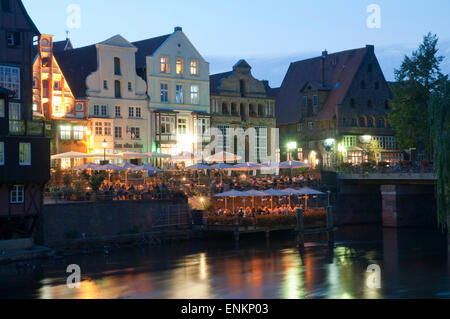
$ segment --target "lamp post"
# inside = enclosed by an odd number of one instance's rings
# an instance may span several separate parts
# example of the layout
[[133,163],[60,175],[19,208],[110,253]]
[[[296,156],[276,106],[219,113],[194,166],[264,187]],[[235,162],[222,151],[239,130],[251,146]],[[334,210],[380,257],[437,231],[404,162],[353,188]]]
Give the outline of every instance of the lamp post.
[[107,142],[105,138],[103,142],[102,141],[102,146],[104,149],[104,159],[102,165],[106,165],[107,164],[106,161],[106,152]]

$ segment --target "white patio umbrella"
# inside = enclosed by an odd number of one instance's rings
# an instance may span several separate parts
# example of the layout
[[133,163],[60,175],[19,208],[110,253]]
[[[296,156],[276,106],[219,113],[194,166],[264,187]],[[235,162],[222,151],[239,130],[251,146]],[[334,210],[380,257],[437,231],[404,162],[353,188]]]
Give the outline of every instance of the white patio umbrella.
[[189,152],[182,152],[177,155],[173,156],[172,155],[172,160],[175,161],[195,161],[202,160],[202,157]]
[[83,165],[72,169],[75,170],[84,170],[88,169],[93,170],[97,170],[99,166],[98,164],[90,163]]
[[124,159],[137,159],[148,158],[148,155],[146,153],[132,152],[125,152],[117,154],[120,156]]
[[202,164],[200,163],[198,164],[184,168],[186,170],[206,170],[210,169],[210,166],[208,165]]
[[280,163],[279,163],[278,167],[282,169],[291,169],[308,167],[312,167],[312,165],[301,162],[295,161],[288,161]]
[[243,193],[239,191],[233,190],[226,192],[214,195],[214,197],[224,198],[225,202],[225,209],[227,209],[227,198],[229,197],[233,199],[233,213],[235,209],[235,198],[237,197],[241,197]]
[[84,158],[88,158],[89,156],[89,154],[78,152],[71,152],[73,151],[69,152],[53,155],[51,157],[52,160],[63,159],[73,159]]
[[206,158],[205,160],[208,162],[218,162],[216,163],[223,162],[233,162],[241,160],[241,157],[229,152],[222,151]]
[[209,169],[214,170],[214,169],[217,170],[232,169],[234,166],[228,164],[222,163],[218,163],[220,164],[216,164],[209,167]]
[[171,156],[167,154],[154,152],[150,152],[148,153],[144,153],[146,156],[146,158],[153,158],[170,159],[171,157]]
[[299,190],[294,189],[290,188],[286,188],[288,189],[281,190],[281,192],[285,193],[286,197],[287,195],[289,200],[289,205],[291,205],[291,196],[294,195],[301,195],[299,191]]
[[255,206],[255,197],[262,197],[266,196],[263,192],[255,190],[250,190],[242,193],[242,197],[252,197],[253,209]]
[[163,172],[163,170],[152,166],[152,165],[148,163],[146,164],[142,167],[143,172],[144,171],[151,172]]
[[306,210],[308,206],[307,207],[308,198],[309,196],[318,195],[325,195],[325,193],[319,191],[306,187],[299,190],[299,195],[304,195],[305,197],[305,210]]
[[271,209],[273,209],[273,197],[279,197],[287,195],[283,192],[279,190],[273,189],[269,189],[262,192],[266,195],[264,196],[269,196],[271,199]]
[[245,163],[241,163],[231,167],[230,170],[239,171],[249,171],[261,169],[264,167],[263,165],[249,162]]

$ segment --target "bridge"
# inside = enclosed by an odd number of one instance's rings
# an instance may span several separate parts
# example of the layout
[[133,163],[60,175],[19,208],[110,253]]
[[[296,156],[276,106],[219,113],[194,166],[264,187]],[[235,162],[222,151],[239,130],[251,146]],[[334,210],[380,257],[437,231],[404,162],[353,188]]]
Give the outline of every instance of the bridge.
[[387,171],[377,171],[375,172],[345,172],[335,173],[335,184],[337,188],[337,203],[336,224],[379,223],[386,227],[408,227],[423,226],[436,227],[436,213],[435,186],[437,182],[437,175],[431,171],[415,171],[409,172]]

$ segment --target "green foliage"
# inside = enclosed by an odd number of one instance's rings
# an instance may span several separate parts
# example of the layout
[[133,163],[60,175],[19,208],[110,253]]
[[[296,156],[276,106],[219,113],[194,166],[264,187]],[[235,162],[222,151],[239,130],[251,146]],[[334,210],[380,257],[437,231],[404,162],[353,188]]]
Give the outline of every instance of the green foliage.
[[72,176],[69,174],[65,174],[63,177],[63,182],[64,186],[68,187],[69,186],[71,185],[72,181]]
[[100,174],[93,174],[89,179],[89,184],[92,189],[94,192],[98,192],[99,189],[101,185],[105,179],[105,175],[102,173],[98,173]]
[[449,133],[450,125],[450,81],[447,81],[442,87],[433,94],[430,100],[431,137],[432,136],[434,155],[434,162],[438,179],[436,190],[437,205],[438,221],[439,225],[443,228],[448,225],[450,213],[450,194],[449,190],[450,186],[450,137]]
[[403,63],[398,70],[395,70],[397,84],[392,88],[393,94],[393,99],[390,104],[392,108],[388,115],[389,122],[396,132],[396,137],[399,147],[405,149],[414,147],[423,142],[426,152],[430,155],[431,151],[431,143],[428,116],[428,103],[430,95],[448,78],[442,74],[440,70],[440,65],[443,60],[443,56],[438,56],[438,50],[437,46],[438,40],[437,36],[430,33],[427,33],[417,51],[413,51],[411,57],[405,56]]

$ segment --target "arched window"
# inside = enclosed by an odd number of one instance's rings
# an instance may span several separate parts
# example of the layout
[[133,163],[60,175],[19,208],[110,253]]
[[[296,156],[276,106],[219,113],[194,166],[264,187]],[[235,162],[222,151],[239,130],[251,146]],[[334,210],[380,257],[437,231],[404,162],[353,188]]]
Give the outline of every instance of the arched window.
[[359,125],[360,127],[364,127],[366,126],[366,122],[364,118],[365,117],[360,117],[359,120]]
[[231,103],[231,114],[234,115],[238,115],[238,113],[236,103]]
[[222,114],[228,114],[228,105],[226,103],[222,103]]
[[383,120],[383,118],[379,118],[377,122],[377,128],[385,128],[384,118]]
[[357,120],[354,118],[352,118],[351,125],[353,127],[357,127]]
[[374,127],[374,122],[373,118],[369,117],[367,123],[367,127],[372,128]]

